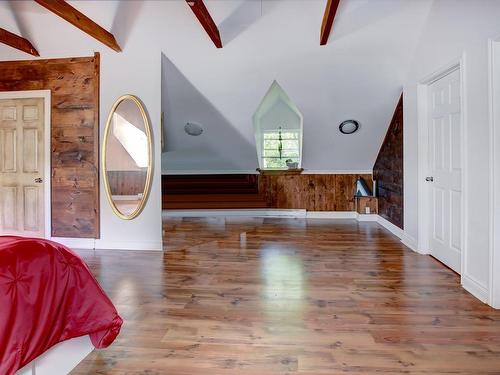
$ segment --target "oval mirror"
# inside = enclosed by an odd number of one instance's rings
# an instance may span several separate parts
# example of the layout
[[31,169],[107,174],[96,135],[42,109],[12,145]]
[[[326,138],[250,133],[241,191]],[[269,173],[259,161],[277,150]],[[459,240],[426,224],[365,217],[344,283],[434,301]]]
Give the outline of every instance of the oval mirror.
[[139,99],[131,94],[120,97],[114,104],[107,119],[103,142],[102,160],[104,181],[108,200],[115,214],[121,218],[127,220],[133,219],[139,215],[144,207],[149,193],[152,175],[152,135],[147,115],[144,107]]

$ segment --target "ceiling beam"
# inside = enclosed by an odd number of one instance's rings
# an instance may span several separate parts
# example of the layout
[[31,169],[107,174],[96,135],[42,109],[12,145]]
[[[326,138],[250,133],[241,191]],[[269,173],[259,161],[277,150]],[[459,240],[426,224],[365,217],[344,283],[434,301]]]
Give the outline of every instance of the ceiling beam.
[[55,14],[59,16],[81,30],[117,52],[121,52],[121,49],[116,40],[113,34],[104,29],[82,13],[73,7],[64,0],[34,0],[39,4]]
[[221,48],[223,47],[219,31],[216,25],[204,3],[203,0],[185,0],[211,39],[217,48]]
[[341,0],[327,0],[327,2],[323,18],[321,30],[320,41],[320,45],[326,45],[330,34],[340,1]]
[[19,50],[25,52],[34,56],[40,56],[38,52],[34,47],[30,41],[22,37],[8,31],[0,27],[0,42],[7,45]]

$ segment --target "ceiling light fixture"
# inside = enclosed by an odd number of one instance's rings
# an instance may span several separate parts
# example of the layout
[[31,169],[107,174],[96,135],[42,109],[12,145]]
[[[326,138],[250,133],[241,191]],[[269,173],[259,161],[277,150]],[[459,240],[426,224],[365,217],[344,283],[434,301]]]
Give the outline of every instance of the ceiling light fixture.
[[339,129],[342,134],[346,134],[347,135],[355,133],[359,128],[359,122],[351,119],[352,120],[347,120],[342,122],[339,126]]

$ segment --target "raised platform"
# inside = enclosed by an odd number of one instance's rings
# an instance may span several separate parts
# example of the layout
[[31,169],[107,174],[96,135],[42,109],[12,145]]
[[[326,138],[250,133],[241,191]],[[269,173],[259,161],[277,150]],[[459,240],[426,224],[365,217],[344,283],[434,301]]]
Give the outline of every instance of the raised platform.
[[238,209],[267,208],[268,205],[264,196],[259,193],[259,185],[258,175],[244,174],[229,174],[225,175],[173,175],[163,176],[162,181],[162,205],[163,209]]

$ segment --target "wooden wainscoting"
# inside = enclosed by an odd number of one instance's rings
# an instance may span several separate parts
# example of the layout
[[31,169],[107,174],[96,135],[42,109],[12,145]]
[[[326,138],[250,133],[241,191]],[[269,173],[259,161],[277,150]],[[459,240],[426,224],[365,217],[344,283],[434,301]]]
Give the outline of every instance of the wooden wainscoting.
[[357,177],[362,177],[367,182],[368,186],[372,186],[372,176],[368,174],[311,174],[289,175],[264,175],[260,176],[260,191],[265,196],[269,206],[274,208],[287,209],[305,209],[309,211],[355,211],[355,206],[354,196]]
[[372,186],[372,176],[368,174],[269,174],[255,175],[251,174],[229,175],[164,175],[162,179],[163,195],[163,209],[172,209],[261,208],[296,209],[305,209],[311,211],[355,211],[354,193],[357,177],[363,177],[368,185]]
[[402,229],[404,224],[403,219],[404,215],[403,208],[403,193],[404,189],[403,182],[403,96],[401,96],[395,111],[383,143],[379,152],[373,171],[373,176],[377,180],[378,190],[378,207],[380,215],[395,225]]
[[92,57],[0,62],[0,91],[51,90],[51,134],[52,159],[51,163],[52,183],[51,190],[52,200],[51,204],[52,214],[52,235],[59,237],[98,238],[100,233],[99,218],[99,71],[100,62],[99,54],[97,53]]

